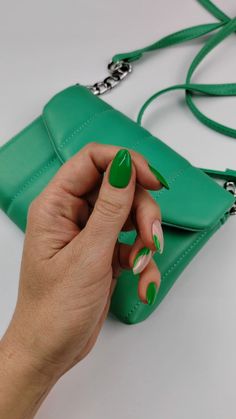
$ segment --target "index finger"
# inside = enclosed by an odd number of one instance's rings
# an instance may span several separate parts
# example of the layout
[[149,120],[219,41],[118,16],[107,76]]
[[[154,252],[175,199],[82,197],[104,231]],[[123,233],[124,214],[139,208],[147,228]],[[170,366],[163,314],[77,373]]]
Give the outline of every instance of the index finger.
[[[50,185],[55,185],[77,197],[81,196],[90,191],[94,188],[107,168],[109,164],[113,159],[121,147],[110,145],[106,145],[92,142],[84,147],[66,163],[62,167],[55,176]],[[130,149],[128,149],[131,155],[132,161],[136,169],[136,178],[138,183],[146,189],[156,190],[160,189],[162,185],[158,177],[162,179],[161,175],[154,169],[149,167],[148,163],[142,155]]]

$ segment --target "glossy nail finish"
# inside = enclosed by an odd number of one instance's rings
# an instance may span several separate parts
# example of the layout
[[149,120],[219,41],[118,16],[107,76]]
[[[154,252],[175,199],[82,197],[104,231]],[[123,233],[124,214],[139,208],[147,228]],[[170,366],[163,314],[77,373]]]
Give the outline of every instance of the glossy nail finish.
[[129,183],[131,177],[132,169],[132,162],[131,157],[129,151],[125,149],[120,149],[114,158],[111,165],[109,176],[109,183],[113,186],[117,188],[125,188]]
[[149,164],[148,163],[149,168],[156,178],[156,179],[160,181],[163,186],[167,189],[170,189],[168,183],[164,177],[153,167]]
[[155,302],[157,296],[158,290],[157,286],[155,282],[150,282],[148,286],[146,292],[146,300],[148,305],[153,305]]
[[141,272],[142,272],[149,262],[151,260],[153,252],[148,248],[147,247],[143,247],[137,254],[134,260],[133,267],[133,272],[135,275],[140,273]]
[[161,254],[163,251],[164,245],[164,241],[163,232],[160,221],[158,219],[154,221],[152,225],[152,234],[154,243],[157,251]]

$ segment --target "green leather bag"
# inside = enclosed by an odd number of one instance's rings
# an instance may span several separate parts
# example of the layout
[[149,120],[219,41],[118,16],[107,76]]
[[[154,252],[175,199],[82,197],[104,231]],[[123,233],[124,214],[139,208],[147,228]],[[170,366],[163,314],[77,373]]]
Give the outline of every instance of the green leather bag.
[[[204,170],[193,167],[190,163],[161,141],[153,136],[140,125],[142,116],[149,103],[165,91],[178,88],[185,89],[187,104],[194,114],[204,123],[214,129],[232,137],[236,137],[236,131],[221,125],[203,115],[192,101],[195,91],[204,95],[236,95],[236,84],[212,85],[192,84],[190,80],[193,72],[204,56],[232,32],[236,31],[236,18],[232,20],[207,0],[201,1],[221,22],[197,26],[180,31],[162,39],[148,47],[130,53],[120,54],[113,57],[113,63],[110,67],[111,76],[92,87],[77,85],[70,87],[59,93],[47,103],[39,117],[0,149],[0,206],[6,213],[21,229],[25,231],[28,208],[32,200],[40,193],[64,162],[81,149],[88,142],[95,141],[106,144],[111,144],[133,149],[143,154],[150,164],[158,168],[170,185],[170,190],[164,188],[151,194],[162,208],[165,248],[163,255],[154,254],[154,258],[162,274],[162,283],[154,306],[145,305],[138,299],[137,288],[138,278],[129,271],[123,271],[118,281],[111,304],[111,311],[121,320],[126,323],[137,323],[148,317],[161,301],[185,267],[204,244],[235,210],[235,196],[220,186],[208,174],[228,180],[227,187],[233,191],[236,174],[232,169],[225,172]],[[98,95],[114,86],[130,69],[131,62],[140,58],[144,52],[168,46],[204,35],[211,31],[217,31],[205,44],[193,61],[188,72],[186,83],[166,89],[152,96],[143,106],[138,117],[138,123],[134,122],[99,98]],[[131,244],[135,237],[135,232],[120,233],[119,240]]]

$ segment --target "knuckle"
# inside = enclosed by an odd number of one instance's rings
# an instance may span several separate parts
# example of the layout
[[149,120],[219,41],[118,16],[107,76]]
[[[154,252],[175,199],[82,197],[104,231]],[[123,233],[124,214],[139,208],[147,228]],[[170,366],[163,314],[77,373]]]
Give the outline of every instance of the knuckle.
[[54,219],[56,215],[56,210],[55,210],[58,206],[57,207],[56,202],[58,205],[60,201],[55,201],[55,197],[51,194],[47,194],[46,190],[43,192],[37,197],[33,200],[29,207],[27,218],[27,221],[33,225],[39,225],[41,226],[46,223],[46,225],[49,218]]
[[112,219],[116,218],[116,219],[123,215],[124,206],[121,202],[114,200],[110,200],[106,198],[102,198],[98,200],[97,199],[96,205],[95,207],[100,216],[107,219]]
[[84,146],[84,150],[89,152],[95,148],[97,148],[99,145],[100,144],[94,141],[93,141],[91,142],[90,142]]

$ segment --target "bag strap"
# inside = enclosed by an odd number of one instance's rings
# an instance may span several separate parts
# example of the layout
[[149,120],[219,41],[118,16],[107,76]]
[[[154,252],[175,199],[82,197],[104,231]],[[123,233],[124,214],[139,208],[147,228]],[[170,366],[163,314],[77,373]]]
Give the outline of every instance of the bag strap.
[[198,38],[205,35],[218,29],[224,25],[224,23],[215,23],[203,24],[191,27],[181,30],[169,35],[164,37],[157,41],[143,48],[131,51],[131,52],[120,53],[113,56],[111,61],[115,63],[125,60],[123,61],[131,62],[139,60],[145,53],[172,46],[188,41]]
[[222,84],[191,84],[191,78],[194,72],[203,59],[217,46],[227,37],[232,33],[236,31],[236,18],[231,19],[209,0],[198,0],[204,7],[222,22],[218,24],[209,24],[192,27],[175,33],[163,38],[155,43],[141,49],[126,53],[115,55],[112,60],[115,62],[122,59],[123,60],[133,61],[141,58],[144,53],[155,50],[189,40],[200,36],[216,29],[218,30],[205,44],[200,50],[192,62],[188,70],[185,84],[176,85],[162,90],[154,94],[145,102],[140,111],[137,118],[138,123],[141,124],[143,114],[147,107],[158,97],[164,93],[178,89],[184,89],[186,92],[186,102],[189,108],[196,117],[204,124],[210,128],[232,138],[236,138],[236,130],[219,123],[211,119],[202,113],[197,107],[193,101],[193,96],[195,92],[200,93],[206,96],[236,96],[236,83]]
[[[196,84],[191,82],[192,75],[198,66],[205,57],[209,53],[227,37],[234,32],[236,32],[236,18],[232,19],[228,16],[209,0],[197,0],[209,13],[219,20],[219,22],[205,24],[189,27],[166,36],[155,42],[145,47],[128,52],[120,53],[113,56],[112,61],[108,66],[110,76],[92,86],[88,86],[93,93],[97,95],[102,94],[111,89],[130,73],[132,69],[131,63],[137,61],[147,53],[186,42],[203,36],[210,33],[214,33],[206,42],[195,57],[188,70],[185,83],[169,87],[155,93],[149,98],[145,102],[138,113],[137,122],[141,125],[143,115],[148,106],[161,95],[170,91],[180,89],[185,90],[186,103],[191,111],[198,119],[201,122],[210,128],[232,138],[236,138],[236,130],[219,123],[209,118],[201,112],[193,101],[194,94],[199,93],[204,96],[236,96],[236,83],[218,84]],[[236,182],[236,171],[229,169],[223,171],[207,169],[203,169],[208,175],[229,181],[227,183]],[[226,184],[225,187],[231,190],[231,185]]]
[[121,53],[114,55],[111,62],[117,62],[123,60],[130,62],[135,61],[141,58],[145,53],[174,45],[198,38],[216,30],[228,23],[231,19],[215,5],[209,0],[197,0],[201,5],[215,17],[221,22],[215,23],[203,24],[187,28],[166,36],[146,47],[129,52]]
[[[155,93],[149,98],[145,102],[138,113],[137,122],[141,125],[143,115],[148,106],[161,95],[170,91],[181,89],[185,90],[186,102],[189,108],[196,117],[205,125],[214,130],[232,138],[236,138],[236,130],[219,123],[211,119],[201,112],[193,101],[193,97],[195,93],[199,93],[204,96],[236,96],[236,83],[216,84],[199,84],[191,83],[191,79],[194,72],[203,59],[217,46],[227,37],[231,34],[236,31],[236,18],[232,19],[223,12],[209,0],[197,0],[205,8],[215,17],[221,22],[200,25],[181,30],[165,37],[152,44],[140,49],[125,53],[115,55],[112,59],[113,62],[118,62],[122,60],[132,62],[141,58],[145,53],[174,45],[200,37],[208,33],[218,31],[214,33],[200,50],[192,62],[187,73],[186,80],[184,84],[175,85],[159,91]],[[208,175],[230,181],[236,181],[236,171],[228,169],[225,172],[217,170],[203,169]]]
[[198,66],[205,57],[228,36],[236,30],[236,17],[227,23],[215,34],[210,38],[200,50],[192,62],[187,73],[186,82],[185,84],[175,85],[162,90],[152,95],[143,105],[138,115],[137,120],[140,125],[144,113],[147,107],[158,97],[163,94],[172,90],[183,89],[186,91],[186,102],[189,108],[199,120],[210,128],[223,134],[231,137],[236,138],[236,130],[232,128],[223,125],[211,119],[203,114],[196,106],[193,101],[193,94],[197,92],[205,96],[236,96],[236,83],[218,84],[195,84],[191,83],[191,77]]

